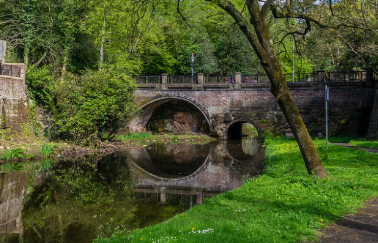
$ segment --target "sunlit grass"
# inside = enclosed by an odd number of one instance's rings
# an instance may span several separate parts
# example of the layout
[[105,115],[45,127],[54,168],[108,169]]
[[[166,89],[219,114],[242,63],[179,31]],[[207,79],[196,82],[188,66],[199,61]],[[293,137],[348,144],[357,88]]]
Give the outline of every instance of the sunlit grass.
[[325,151],[325,140],[315,140],[314,142],[330,177],[322,180],[316,180],[308,175],[295,140],[287,141],[280,139],[266,139],[266,169],[265,174],[258,178],[251,179],[238,189],[204,200],[203,204],[173,218],[164,223],[133,231],[131,235],[125,231],[115,234],[104,242],[299,242],[317,240],[318,230],[340,219],[343,215],[353,213],[362,206],[364,201],[378,195],[378,155],[357,149],[352,149],[334,145],[329,146],[329,151]]
[[369,148],[378,149],[378,141],[357,141],[353,140],[349,142],[350,145],[360,147]]

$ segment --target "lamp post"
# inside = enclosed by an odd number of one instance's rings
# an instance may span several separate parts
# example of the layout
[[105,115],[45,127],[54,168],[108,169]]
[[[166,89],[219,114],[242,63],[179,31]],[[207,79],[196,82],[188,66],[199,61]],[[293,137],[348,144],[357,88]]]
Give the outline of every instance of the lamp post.
[[[295,78],[295,70],[294,72],[295,64],[294,56],[295,50],[295,45],[294,32],[293,35],[293,44],[292,59],[292,81],[294,84]],[[293,33],[294,31],[294,23],[292,24],[293,26]]]
[[192,63],[192,74],[191,83],[193,83],[194,79],[194,54],[192,53],[191,61]]
[[326,123],[326,150],[328,150],[328,108],[329,92],[329,86],[328,88],[326,84],[325,86],[325,107]]

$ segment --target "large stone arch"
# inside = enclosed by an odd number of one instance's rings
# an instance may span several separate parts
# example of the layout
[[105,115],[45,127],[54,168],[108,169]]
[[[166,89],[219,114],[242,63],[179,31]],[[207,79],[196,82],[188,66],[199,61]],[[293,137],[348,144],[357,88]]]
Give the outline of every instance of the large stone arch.
[[157,96],[150,99],[146,102],[144,102],[139,106],[140,111],[136,114],[135,114],[133,118],[129,123],[128,127],[130,131],[135,132],[139,132],[146,131],[147,124],[155,110],[163,104],[170,101],[177,100],[181,100],[187,102],[191,104],[199,110],[205,118],[209,126],[211,133],[213,130],[213,126],[211,121],[210,116],[206,109],[193,99],[189,97],[185,96],[177,95],[163,95],[161,96]]
[[232,122],[228,123],[225,130],[224,129],[224,133],[223,137],[227,139],[228,139],[229,131],[230,127],[235,126],[237,124],[249,123],[253,125],[256,129],[258,133],[258,137],[260,140],[262,136],[261,136],[263,131],[261,129],[256,123],[255,121],[248,119],[243,119],[244,118],[240,119],[234,120]]

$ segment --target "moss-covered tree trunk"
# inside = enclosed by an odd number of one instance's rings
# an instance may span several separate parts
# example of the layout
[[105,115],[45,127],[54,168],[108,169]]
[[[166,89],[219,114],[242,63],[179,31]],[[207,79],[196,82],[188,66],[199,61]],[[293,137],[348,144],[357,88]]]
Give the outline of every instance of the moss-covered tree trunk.
[[296,139],[309,174],[313,174],[321,178],[328,176],[305,125],[297,108],[292,98],[279,64],[278,58],[274,50],[273,41],[266,23],[266,16],[270,8],[269,4],[274,2],[271,0],[267,0],[262,8],[257,0],[246,0],[246,4],[250,15],[249,23],[230,1],[224,0],[214,0],[219,6],[232,16],[251,44],[259,58],[264,69],[269,77],[271,85],[271,90],[287,120]]

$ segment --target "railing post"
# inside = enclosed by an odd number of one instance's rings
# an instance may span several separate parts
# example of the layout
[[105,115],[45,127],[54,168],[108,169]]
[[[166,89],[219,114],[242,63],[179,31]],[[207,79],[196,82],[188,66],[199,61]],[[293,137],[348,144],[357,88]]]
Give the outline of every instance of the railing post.
[[375,82],[374,72],[370,69],[367,69],[366,72],[366,82],[372,84]]
[[319,70],[315,72],[317,72],[318,83],[319,82],[324,82],[325,80],[325,74],[324,76],[325,72],[324,70]]
[[300,73],[298,73],[298,82],[301,82],[300,75]]
[[168,74],[165,73],[161,75],[161,88],[162,90],[166,90],[167,88],[167,82]]
[[5,63],[6,47],[6,41],[2,40],[0,40],[0,60],[4,63]]
[[241,74],[240,72],[236,72],[235,75],[235,89],[241,89]]
[[204,82],[203,78],[204,80],[204,74],[200,73],[198,73],[197,76],[197,89],[201,90],[203,86],[203,80]]

